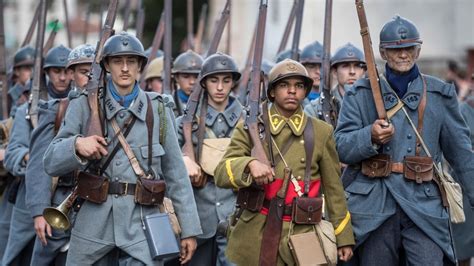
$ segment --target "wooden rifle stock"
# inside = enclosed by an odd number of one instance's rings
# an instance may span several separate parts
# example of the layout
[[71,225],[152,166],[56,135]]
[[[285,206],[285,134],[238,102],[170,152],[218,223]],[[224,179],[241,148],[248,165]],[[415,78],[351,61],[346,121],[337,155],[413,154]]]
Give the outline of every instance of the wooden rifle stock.
[[257,23],[254,30],[246,60],[246,63],[243,71],[242,72],[242,76],[240,80],[239,87],[239,100],[242,105],[247,105],[248,84],[250,80],[250,76],[252,68],[252,64],[253,52],[255,48],[255,44],[257,28],[258,28],[258,23]]
[[331,36],[332,26],[332,0],[326,0],[325,13],[324,29],[323,50],[322,66],[320,87],[321,95],[322,114],[324,121],[330,124],[335,128],[337,124],[338,109],[337,108],[336,100],[331,94],[331,84],[330,61]]
[[45,30],[46,22],[46,0],[41,0],[40,5],[40,13],[38,22],[38,26],[36,40],[36,46],[34,63],[33,78],[30,97],[29,102],[29,106],[28,113],[26,117],[30,121],[33,128],[36,128],[38,123],[38,106],[40,90],[42,85],[43,78],[43,72],[42,68],[43,64],[43,47]]
[[[148,64],[157,57],[156,56],[158,50],[161,45],[163,38],[165,29],[164,20],[164,12],[162,12],[161,15],[159,22],[156,28],[154,37],[152,42],[151,51],[148,57]],[[147,65],[142,72],[142,74],[140,77],[140,86],[142,89],[146,89],[146,83],[145,76],[147,69]]]
[[127,0],[124,9],[124,16],[123,18],[124,22],[123,27],[123,31],[127,31],[128,29],[129,24],[129,20],[131,8],[131,1],[129,0]]
[[[260,134],[261,122],[259,121],[260,109],[260,94],[262,81],[261,78],[261,66],[265,32],[265,28],[267,12],[268,0],[261,0],[260,4],[258,22],[255,45],[255,50],[253,54],[253,60],[250,89],[249,95],[247,116],[244,124],[248,132],[253,145],[252,156],[256,158],[261,162],[271,166],[270,162],[263,147]],[[271,134],[268,131],[267,134]]]
[[1,14],[0,23],[0,76],[1,88],[1,92],[2,102],[1,100],[2,108],[2,119],[6,119],[9,115],[8,104],[8,83],[7,72],[6,61],[5,42],[4,19],[4,1],[0,0],[0,16]]
[[[183,154],[189,157],[196,162],[196,158],[199,158],[200,154],[201,147],[198,147],[195,155],[192,139],[192,125],[193,119],[196,113],[199,101],[201,97],[202,92],[202,88],[199,82],[196,82],[193,88],[187,104],[185,112],[182,120],[183,126],[183,132],[184,144],[182,148]],[[228,20],[230,12],[229,7],[229,0],[227,0],[226,4],[222,12],[213,36],[210,46],[206,54],[206,57],[216,53],[225,25]],[[197,80],[201,79],[199,74],[199,76]],[[204,121],[200,121],[200,123],[204,123]]]
[[203,4],[201,8],[200,16],[199,18],[196,35],[195,42],[195,52],[199,54],[200,54],[201,50],[202,41],[204,30],[206,18],[207,10],[207,4]]
[[28,30],[24,40],[23,41],[21,47],[23,47],[29,44],[31,41],[34,31],[35,28],[39,17],[41,4],[39,3],[34,14],[34,16],[31,22]]
[[56,19],[53,23],[53,27],[51,32],[44,46],[43,47],[43,57],[47,57],[46,56],[49,50],[53,47],[55,38],[57,34],[58,28],[58,24],[59,20]]
[[72,48],[72,38],[70,29],[69,18],[68,13],[67,0],[63,0],[64,11],[65,15],[65,21],[67,33],[68,45],[68,47]]
[[140,0],[138,5],[137,12],[136,22],[135,26],[136,30],[136,37],[140,40],[142,40],[143,34],[144,25],[145,17],[145,12],[143,6],[142,0]]
[[280,42],[279,49],[278,47],[277,54],[278,54],[284,50],[285,50],[293,24],[295,20],[296,11],[297,11],[298,4],[297,0],[294,0],[293,5],[288,18],[287,22],[282,38]]
[[355,2],[360,25],[360,33],[362,38],[364,51],[367,67],[367,75],[368,75],[377,112],[379,119],[383,119],[388,120],[387,115],[382,97],[380,85],[378,72],[376,67],[375,60],[370,33],[369,29],[366,15],[364,5],[362,0],[356,0]]
[[172,0],[165,0],[164,7],[164,54],[163,77],[163,94],[172,94],[171,67],[172,61],[172,34],[171,30],[172,30]]
[[295,21],[296,19],[295,27],[293,35],[293,39],[291,53],[291,59],[296,60],[294,61],[299,61],[299,52],[298,54],[302,24],[304,9],[304,0],[298,0],[297,17],[296,15]]
[[193,35],[194,30],[193,19],[193,0],[187,0],[187,37],[188,47],[189,49],[194,50],[194,33]]
[[86,128],[87,136],[97,135],[98,136],[103,136],[103,131],[99,109],[99,96],[102,97],[105,92],[103,87],[99,88],[99,86],[104,86],[101,83],[105,74],[100,64],[102,57],[103,47],[106,41],[113,33],[113,28],[117,12],[118,0],[111,0],[109,3],[107,15],[104,25],[101,31],[101,37],[97,44],[95,57],[92,63],[88,82],[85,89],[88,91],[88,101],[90,109],[90,116],[88,120]]

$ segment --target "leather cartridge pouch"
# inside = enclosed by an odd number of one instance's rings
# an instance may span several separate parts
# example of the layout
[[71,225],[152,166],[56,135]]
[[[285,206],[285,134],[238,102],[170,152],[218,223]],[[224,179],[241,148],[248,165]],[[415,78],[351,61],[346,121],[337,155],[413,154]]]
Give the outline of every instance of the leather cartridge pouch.
[[293,199],[292,208],[292,221],[297,224],[301,224],[310,225],[316,224],[320,222],[322,218],[322,209],[323,201],[321,197],[314,198],[306,197],[297,197]]
[[265,193],[262,187],[252,184],[252,185],[246,188],[239,189],[236,202],[239,207],[253,212],[259,212],[263,206],[263,204],[265,197]]
[[88,201],[99,204],[105,202],[107,198],[109,186],[109,179],[103,176],[100,176],[85,172],[80,171],[78,175],[77,194],[82,198]]
[[140,176],[137,180],[134,197],[135,203],[143,205],[157,205],[162,204],[166,188],[166,185],[164,180],[147,179]]
[[415,181],[419,184],[423,182],[430,182],[433,178],[433,161],[431,157],[425,156],[406,156],[404,159],[404,175],[407,179]]
[[203,171],[210,176],[214,176],[214,172],[218,164],[224,156],[227,148],[230,143],[230,138],[209,138],[203,140],[202,151],[200,158],[200,165]]
[[381,177],[386,177],[390,175],[391,171],[391,159],[390,155],[386,154],[378,154],[374,156],[363,161],[362,162],[361,172],[365,175],[372,178]]

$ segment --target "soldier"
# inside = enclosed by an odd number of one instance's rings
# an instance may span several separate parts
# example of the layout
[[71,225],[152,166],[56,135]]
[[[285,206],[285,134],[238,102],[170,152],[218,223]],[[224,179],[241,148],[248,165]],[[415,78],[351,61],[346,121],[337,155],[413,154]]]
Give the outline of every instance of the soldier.
[[[231,261],[239,265],[258,265],[260,256],[273,247],[279,250],[274,265],[294,265],[295,261],[288,246],[288,235],[310,232],[315,229],[313,224],[294,224],[295,220],[291,217],[292,202],[302,198],[298,196],[316,200],[322,184],[324,190],[329,219],[335,229],[338,249],[339,259],[348,260],[352,255],[353,236],[349,213],[346,207],[343,190],[339,177],[340,169],[331,126],[322,121],[309,117],[304,113],[301,103],[310,90],[313,82],[303,65],[295,61],[288,59],[276,64],[270,73],[267,97],[272,103],[268,113],[270,135],[264,136],[265,141],[264,148],[269,159],[275,162],[274,169],[251,156],[251,139],[242,122],[238,124],[232,136],[230,144],[223,158],[216,167],[215,180],[218,187],[237,189],[242,193],[256,185],[263,185],[263,191],[248,197],[244,204],[238,201],[242,209],[237,212],[236,222],[230,229],[226,254]],[[289,183],[286,193],[282,228],[281,233],[271,232],[279,235],[279,243],[264,242],[264,234],[265,226],[274,213],[267,216],[272,200],[285,182]],[[257,198],[265,196],[263,206],[255,205],[251,211],[248,203],[257,202]],[[284,177],[284,167],[292,168],[292,177]],[[302,187],[306,187],[306,194],[300,193]],[[268,156],[270,146],[274,152]],[[302,146],[307,142],[306,148]],[[293,181],[287,182],[289,178]]]
[[[9,236],[2,263],[9,266],[18,257],[20,261],[24,260],[29,261],[31,254],[19,255],[26,248],[32,247],[34,243],[35,231],[33,221],[31,218],[30,211],[26,205],[26,191],[25,178],[26,169],[29,159],[29,147],[31,134],[33,127],[27,117],[30,106],[28,101],[17,109],[11,133],[11,138],[5,154],[5,168],[14,175],[21,178],[16,200],[13,210]],[[49,82],[43,90],[47,90],[48,99],[60,98],[64,98],[68,95],[70,81],[72,74],[66,69],[67,59],[71,50],[61,45],[53,48],[48,52],[44,61],[43,69],[48,77]]]
[[[472,179],[474,172],[474,162],[468,130],[460,114],[454,86],[446,83],[434,77],[422,74],[415,63],[420,53],[422,40],[416,26],[410,21],[397,15],[384,25],[380,33],[380,55],[386,61],[385,72],[380,81],[383,104],[391,115],[390,123],[378,118],[373,99],[369,80],[365,78],[357,81],[345,95],[335,134],[338,152],[342,162],[349,164],[352,169],[359,169],[350,179],[343,180],[348,198],[348,206],[351,213],[356,240],[356,246],[361,265],[399,265],[399,250],[404,249],[407,265],[443,265],[443,260],[448,263],[455,261],[449,229],[449,218],[447,210],[443,206],[443,198],[433,176],[433,160],[437,165],[444,156],[453,168],[456,176],[464,185],[463,191],[470,200],[472,206],[474,202],[474,183]],[[428,156],[409,121],[416,125],[433,157]]]
[[[366,68],[364,55],[362,51],[349,42],[347,44],[339,48],[331,58],[331,71],[335,75],[337,82],[336,87],[332,89],[332,93],[339,105],[341,104],[346,90],[360,78],[365,74]],[[320,98],[313,100],[309,104],[305,106],[305,112],[310,115],[317,118],[322,117],[322,109]]]
[[301,53],[300,59],[300,63],[305,67],[309,75],[313,80],[313,84],[311,90],[303,103],[303,107],[310,103],[310,101],[317,99],[320,95],[321,68],[322,62],[323,51],[323,47],[318,41],[314,41],[316,42],[311,43],[304,47]]
[[[232,265],[225,257],[226,240],[222,235],[216,235],[218,223],[226,220],[233,210],[235,203],[235,192],[231,189],[216,188],[213,174],[215,169],[207,167],[208,163],[215,166],[220,159],[211,157],[211,153],[207,154],[204,150],[199,161],[207,163],[199,165],[187,156],[183,157],[191,179],[195,180],[203,178],[207,180],[202,187],[194,187],[194,194],[203,232],[198,238],[198,247],[190,265]],[[197,120],[204,119],[205,127],[204,135],[200,137],[197,121],[195,125],[193,135],[194,144],[200,143],[198,138],[202,138],[206,141],[225,138],[229,139],[242,114],[243,108],[239,101],[230,95],[231,90],[237,83],[241,75],[238,71],[237,65],[233,58],[225,54],[218,53],[207,57],[203,64],[199,81],[205,92],[199,108],[207,108],[204,117],[199,109],[196,113],[202,115]],[[177,120],[179,127],[178,135],[180,146],[184,145],[181,116]],[[222,150],[226,147],[218,147]]]
[[189,50],[179,55],[173,62],[172,74],[174,78],[174,81],[177,86],[174,92],[174,100],[176,105],[175,110],[176,116],[182,115],[185,108],[193,87],[196,82],[203,63],[203,59],[200,55],[196,53],[191,50]]
[[[181,238],[182,263],[189,261],[196,247],[195,236],[201,234],[198,217],[190,183],[183,163],[174,125],[174,118],[171,98],[140,90],[137,78],[147,62],[142,45],[138,39],[132,35],[124,32],[110,37],[104,44],[101,66],[111,75],[107,80],[103,98],[99,107],[103,111],[105,136],[92,135],[87,137],[87,123],[90,117],[87,93],[81,94],[70,102],[64,123],[45,153],[44,160],[45,171],[51,176],[61,176],[75,170],[80,170],[77,190],[80,197],[86,199],[77,215],[71,234],[70,247],[67,258],[67,265],[89,265],[106,263],[110,253],[118,249],[121,256],[113,265],[161,265],[162,260],[152,260],[142,223],[146,216],[158,212],[157,206],[143,205],[152,203],[145,198],[135,194],[138,185],[143,192],[143,181],[150,187],[150,198],[162,198],[164,190],[155,187],[163,183],[160,179],[166,180],[166,193],[171,198],[182,229]],[[95,194],[88,194],[93,192],[92,187],[102,187],[105,181],[109,184],[107,189]],[[124,136],[127,146],[122,147],[115,134]],[[130,161],[124,150],[136,156]],[[145,170],[150,178],[144,181]]]
[[29,84],[27,84],[30,80],[32,73],[32,69],[34,64],[35,50],[32,46],[26,46],[21,48],[15,53],[14,58],[14,63],[13,67],[14,73],[17,78],[17,81],[15,85],[9,89],[8,93],[11,106],[10,112],[10,116],[14,116],[17,107],[21,105],[28,100]]
[[[31,261],[31,265],[50,265],[52,262],[55,265],[65,265],[67,250],[67,246],[70,236],[70,230],[63,231],[52,229],[43,216],[43,212],[45,208],[59,206],[72,191],[74,184],[74,173],[70,173],[62,176],[55,180],[50,176],[45,173],[43,165],[43,157],[47,147],[52,142],[53,138],[60,126],[69,102],[68,98],[54,99],[47,102],[42,100],[39,105],[38,127],[31,133],[30,150],[30,160],[27,166],[25,178],[26,184],[26,204],[34,221],[34,227],[37,235]],[[92,45],[87,44],[79,46],[72,50],[68,57],[66,68],[70,69],[74,72],[72,78],[75,88],[71,88],[71,93],[81,93],[73,90],[81,90],[87,83],[91,64],[94,58],[95,49]],[[74,217],[70,216],[71,224]]]
[[159,94],[162,94],[162,85],[163,79],[162,81],[163,69],[163,57],[159,57],[152,60],[147,67],[145,76],[146,86],[146,91],[151,91],[155,92]]

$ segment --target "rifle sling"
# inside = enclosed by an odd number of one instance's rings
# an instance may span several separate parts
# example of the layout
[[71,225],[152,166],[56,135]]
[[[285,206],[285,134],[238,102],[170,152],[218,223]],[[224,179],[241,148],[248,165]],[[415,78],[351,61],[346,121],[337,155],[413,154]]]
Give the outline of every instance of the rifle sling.
[[308,194],[310,187],[311,167],[313,155],[314,147],[314,134],[313,123],[310,118],[309,120],[308,118],[303,134],[304,134],[304,143],[306,159],[305,171],[304,182],[304,196],[308,196]]
[[196,157],[196,162],[200,162],[201,155],[204,137],[206,126],[206,118],[208,105],[207,96],[207,95],[204,91],[202,101],[198,126],[197,137],[197,141],[196,154],[195,159]]
[[55,136],[58,132],[65,115],[65,113],[68,107],[69,103],[69,99],[67,98],[62,98],[64,99],[60,99],[57,113],[56,114],[54,128]]

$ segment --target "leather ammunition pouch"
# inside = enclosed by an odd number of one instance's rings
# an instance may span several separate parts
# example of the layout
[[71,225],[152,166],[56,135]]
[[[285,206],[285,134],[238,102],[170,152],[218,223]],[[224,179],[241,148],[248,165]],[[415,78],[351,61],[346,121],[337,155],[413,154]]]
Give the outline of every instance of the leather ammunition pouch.
[[265,197],[265,193],[263,187],[252,184],[252,185],[246,188],[239,189],[237,197],[236,203],[241,209],[245,209],[254,212],[259,212],[263,206],[264,201]]
[[135,195],[134,199],[136,203],[143,205],[158,205],[163,203],[164,196],[166,188],[165,180],[159,180],[142,178],[138,178],[135,190]]
[[57,187],[73,187],[75,184],[75,178],[74,174],[71,174],[67,175],[58,177],[58,180]]
[[430,182],[433,178],[433,161],[431,157],[423,156],[406,156],[404,159],[404,174],[405,178],[414,181],[419,184],[423,182]]
[[298,197],[294,199],[292,205],[292,221],[297,224],[313,225],[319,223],[322,218],[322,209],[323,201],[321,197],[314,198],[306,197]]
[[391,173],[391,159],[390,155],[386,154],[378,154],[374,156],[363,161],[362,162],[361,172],[365,175],[372,178],[379,177],[386,177],[390,175]]
[[91,202],[100,204],[106,201],[109,189],[109,179],[103,176],[99,176],[86,172],[80,171],[78,175],[78,179],[77,190],[78,195],[84,199]]

